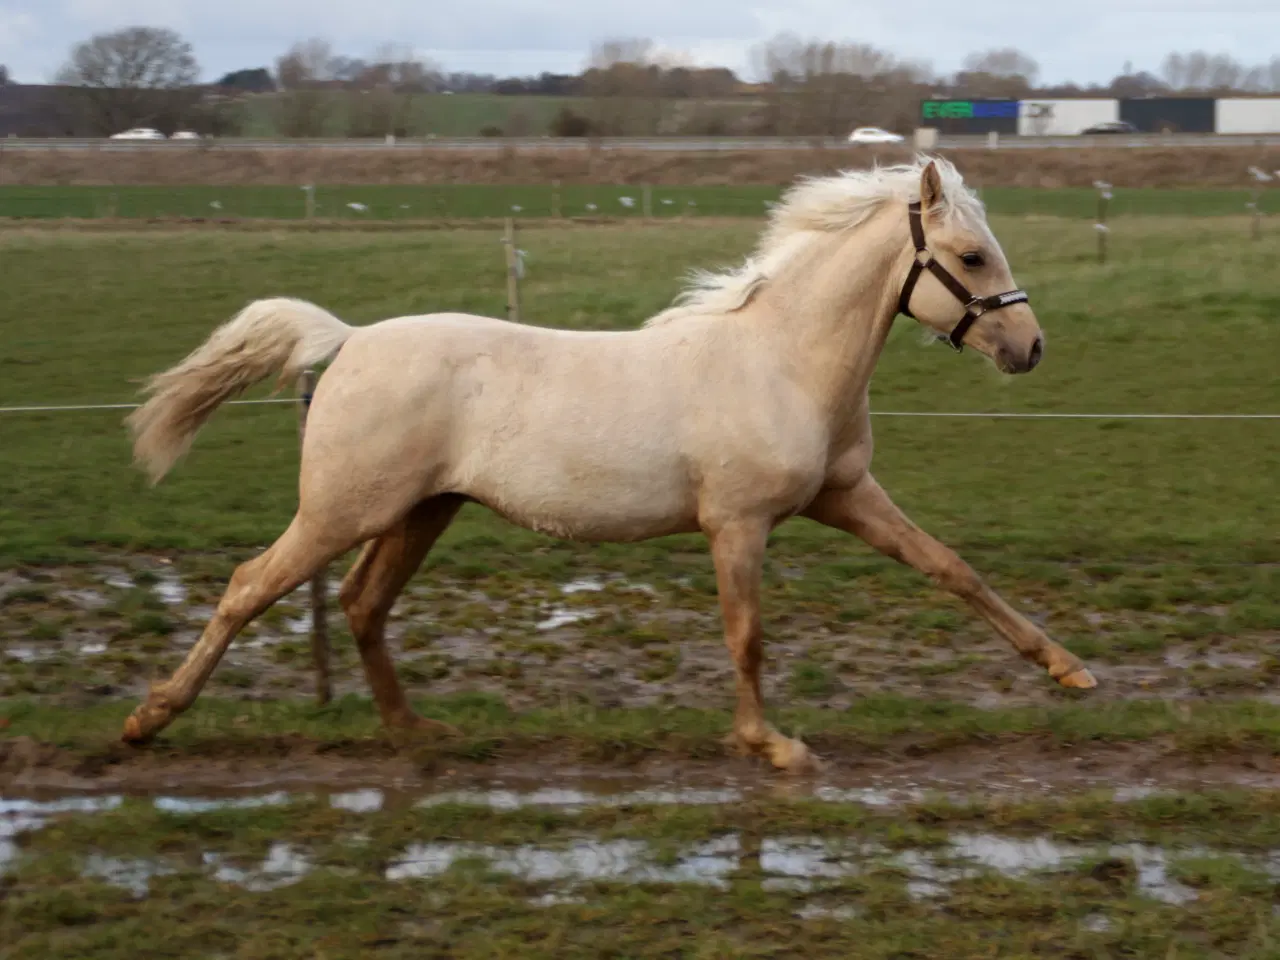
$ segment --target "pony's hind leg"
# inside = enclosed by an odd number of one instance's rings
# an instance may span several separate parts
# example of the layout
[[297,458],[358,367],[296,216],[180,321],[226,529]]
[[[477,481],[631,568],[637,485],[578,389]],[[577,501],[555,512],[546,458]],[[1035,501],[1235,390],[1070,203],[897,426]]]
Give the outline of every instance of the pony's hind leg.
[[121,739],[135,743],[147,742],[190,706],[196,698],[227,648],[241,629],[278,599],[312,577],[322,566],[354,545],[355,539],[335,539],[333,527],[317,520],[309,520],[300,512],[277,541],[259,556],[241,565],[235,570],[214,614],[183,663],[168,681],[153,685],[145,702],[137,707],[125,723]]
[[387,619],[395,600],[418,568],[431,547],[455,517],[463,501],[455,496],[438,496],[422,502],[392,528],[366,546],[343,582],[339,596],[361,656],[365,673],[384,726],[444,732],[454,732],[448,725],[417,716],[408,704],[385,644],[384,636]]

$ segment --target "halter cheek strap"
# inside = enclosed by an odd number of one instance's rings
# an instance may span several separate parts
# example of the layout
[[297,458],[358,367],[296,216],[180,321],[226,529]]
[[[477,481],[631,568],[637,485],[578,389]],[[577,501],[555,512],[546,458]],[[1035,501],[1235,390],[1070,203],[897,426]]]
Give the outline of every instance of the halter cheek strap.
[[922,272],[927,269],[965,306],[965,314],[948,336],[938,336],[959,352],[963,350],[963,338],[975,321],[985,313],[1018,303],[1029,302],[1029,296],[1021,289],[985,297],[976,297],[938,261],[927,248],[920,201],[909,204],[909,220],[915,255],[899,299],[899,313],[916,320],[909,308],[909,301]]

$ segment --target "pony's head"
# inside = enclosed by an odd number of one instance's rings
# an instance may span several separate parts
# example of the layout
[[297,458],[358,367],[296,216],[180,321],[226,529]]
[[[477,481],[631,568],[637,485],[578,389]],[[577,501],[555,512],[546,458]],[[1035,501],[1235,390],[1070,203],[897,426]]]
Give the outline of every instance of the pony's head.
[[1043,356],[1044,336],[1025,294],[1017,288],[1001,246],[989,228],[981,205],[963,184],[953,165],[931,159],[920,172],[918,202],[909,202],[906,213],[912,242],[903,256],[901,310],[959,349],[966,344],[987,356],[1005,373],[1026,373],[1035,367]]

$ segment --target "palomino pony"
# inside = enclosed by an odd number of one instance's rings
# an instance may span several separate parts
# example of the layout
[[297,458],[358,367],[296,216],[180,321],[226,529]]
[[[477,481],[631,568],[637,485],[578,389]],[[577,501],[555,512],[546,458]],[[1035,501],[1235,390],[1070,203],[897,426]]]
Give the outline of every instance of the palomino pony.
[[792,772],[817,765],[804,743],[779,734],[765,721],[760,684],[762,636],[760,589],[766,540],[774,526],[797,514],[848,532],[963,598],[1021,653],[1066,687],[1096,686],[1084,664],[1007,604],[956,554],[911,523],[873,478],[867,386],[897,313],[904,312],[957,347],[972,346],[1009,374],[1030,371],[1041,359],[1043,336],[975,197],[949,162],[920,158],[915,163],[802,181],[777,206],[755,253],[735,272],[703,274],[675,306],[627,332],[570,332],[459,314],[399,317],[355,329],[315,305],[287,298],[254,301],[175,367],[149,380],[150,399],[130,417],[136,459],[158,483],[219,403],[275,372],[286,382],[311,365],[331,361],[314,394],[301,459],[298,511],[284,533],[264,553],[238,567],[201,637],[169,681],[157,684],[124,724],[123,740],[144,743],[191,705],[235,635],[251,620],[355,545],[365,544],[339,593],[385,726],[448,731],[410,710],[383,639],[392,603],[465,501],[475,502],[528,529],[587,542],[627,542],[698,530],[707,535],[716,573],[725,637],[737,672],[737,701],[732,741]]

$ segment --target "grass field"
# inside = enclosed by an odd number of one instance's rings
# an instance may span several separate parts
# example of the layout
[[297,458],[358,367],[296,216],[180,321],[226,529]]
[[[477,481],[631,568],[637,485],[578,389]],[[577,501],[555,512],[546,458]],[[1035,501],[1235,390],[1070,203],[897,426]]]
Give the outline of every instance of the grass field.
[[[476,137],[495,130],[509,136],[539,136],[549,134],[554,117],[565,107],[584,117],[599,116],[601,105],[586,97],[510,96],[491,94],[430,94],[410,96],[407,103],[397,103],[397,123],[405,136]],[[694,115],[715,115],[730,123],[759,106],[759,101],[747,99],[714,103],[676,98],[637,105],[632,101],[623,108],[631,112],[620,117],[614,107],[611,119],[633,135],[652,135],[659,129],[677,133]],[[251,137],[279,136],[280,106],[275,97],[268,95],[250,98],[240,109],[240,134]],[[324,120],[324,136],[346,136],[356,129],[360,135],[368,135],[367,122],[362,123],[360,96],[335,94]]]
[[[0,957],[133,957],[144,929],[156,955],[534,957],[922,957],[1019,956],[1274,957],[1280,727],[1280,518],[1277,421],[876,420],[876,475],[916,522],[958,548],[1010,599],[1093,666],[1103,685],[1085,698],[1060,690],[1007,649],[967,609],[853,540],[799,520],[776,532],[766,572],[767,694],[777,722],[833,760],[826,795],[809,787],[700,806],[641,799],[603,808],[415,806],[450,783],[525,775],[560,788],[579,771],[748,787],[769,777],[722,754],[732,686],[705,546],[695,537],[595,548],[549,541],[467,507],[394,611],[390,642],[421,710],[459,725],[464,736],[441,745],[389,742],[376,728],[349,636],[333,616],[336,703],[311,707],[302,595],[284,601],[233,647],[202,700],[148,753],[109,743],[149,677],[172,668],[202,625],[232,566],[277,536],[296,504],[297,414],[285,405],[222,410],[175,473],[154,490],[131,467],[121,411],[0,415],[0,795],[35,785],[148,795],[94,815],[65,812],[18,836],[0,809]],[[1109,264],[1096,264],[1086,200],[1054,193],[1036,200],[1064,217],[994,216],[993,223],[1048,335],[1046,361],[1029,377],[1000,377],[980,358],[929,345],[902,320],[873,379],[874,410],[1276,413],[1277,236],[1251,242],[1244,217],[1188,216],[1143,195],[1147,216],[1116,217]],[[313,299],[354,322],[449,308],[501,315],[506,295],[498,231],[66,230],[14,226],[0,232],[6,275],[6,348],[0,356],[0,406],[131,401],[137,380],[176,361],[249,298],[284,293]],[[525,228],[527,321],[576,328],[627,329],[669,302],[685,269],[732,263],[752,245],[758,221]],[[177,814],[150,804],[155,792],[296,779],[351,784],[360,770],[383,788],[379,809],[358,814],[325,796]],[[947,793],[885,807],[842,789],[884,776]],[[1133,788],[1137,800],[1086,792],[1088,785]]]
[[[518,216],[523,219],[553,216],[558,193],[560,215],[632,218],[643,215],[642,187],[568,184],[556,191],[548,184],[521,186],[463,184],[426,186],[388,185],[343,186],[322,184],[316,188],[315,216],[360,220],[400,220]],[[271,186],[120,186],[28,187],[0,186],[0,218],[249,218],[294,219],[306,216],[306,199],[301,187]],[[703,215],[759,218],[782,190],[775,186],[662,186],[652,188],[651,211],[654,217]],[[1152,215],[1183,217],[1243,215],[1250,194],[1247,190],[1185,188],[1181,189],[1118,190],[1110,208],[1110,216]],[[993,216],[1046,216],[1079,219],[1096,217],[1098,196],[1094,190],[989,187],[982,194]]]
[[[401,116],[409,136],[433,135],[443,137],[476,137],[487,127],[510,132],[514,115],[517,127],[523,127],[527,135],[546,134],[554,117],[564,106],[584,112],[584,102],[578,97],[515,97],[480,94],[448,95],[421,95],[411,98],[408,110]],[[271,96],[253,97],[244,104],[242,111],[243,136],[277,136],[279,132],[279,106]],[[351,98],[337,95],[327,118],[325,135],[346,136],[352,127]]]

